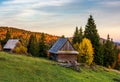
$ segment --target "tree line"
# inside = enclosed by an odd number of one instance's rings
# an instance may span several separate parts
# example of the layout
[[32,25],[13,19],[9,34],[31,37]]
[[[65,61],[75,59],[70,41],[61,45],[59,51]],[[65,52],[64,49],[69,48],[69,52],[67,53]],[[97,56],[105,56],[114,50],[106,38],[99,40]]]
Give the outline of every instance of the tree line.
[[[44,33],[41,33],[40,39],[39,40],[36,36],[36,34],[31,34],[27,45],[26,46],[22,43],[21,39],[20,41],[17,45],[13,51],[15,53],[20,54],[24,54],[33,56],[38,57],[47,57],[47,49],[49,48],[49,44],[46,43],[45,40],[46,42],[45,38],[46,38]],[[2,49],[9,39],[12,39],[11,36],[11,34],[9,30],[8,30],[6,34],[5,39],[1,40],[0,43],[0,50],[2,50]],[[14,39],[18,39],[19,38],[14,38]]]
[[[104,66],[111,68],[115,68],[120,69],[120,55],[118,55],[118,52],[120,52],[120,50],[118,50],[116,45],[115,45],[113,41],[108,34],[107,39],[107,40],[102,43],[100,41],[100,36],[99,36],[95,22],[91,14],[90,17],[89,16],[88,21],[85,27],[85,28],[84,32],[81,26],[80,28],[76,27],[73,37],[72,42],[72,43],[76,49],[79,53],[78,58],[77,56],[78,62],[80,62],[85,63],[89,65],[93,64],[93,63]],[[24,40],[22,37],[15,37],[13,38],[13,35],[10,30],[7,30],[7,32],[5,36],[5,38],[0,40],[0,50],[2,50],[2,48],[6,43],[8,40],[12,38],[15,39],[20,39],[21,41],[22,42],[18,44],[14,51],[15,53],[22,54],[28,54],[37,57],[47,57],[47,51],[53,44],[56,40],[56,38],[55,38],[52,40],[51,41],[49,36],[46,41],[46,37],[44,33],[41,33],[38,39],[38,35],[35,33],[30,34],[28,39],[28,37],[27,36]],[[62,37],[64,37],[63,35]],[[25,40],[26,39],[28,40]],[[25,41],[27,42],[24,42]]]
[[111,68],[116,68],[120,65],[120,61],[118,64],[117,60],[118,62],[118,54],[119,50],[118,50],[116,45],[115,45],[113,41],[110,37],[108,33],[107,40],[102,43],[100,41],[100,37],[97,30],[95,22],[91,14],[90,17],[89,16],[88,21],[85,27],[85,30],[83,31],[81,26],[80,29],[77,27],[76,28],[73,36],[72,43],[76,49],[76,51],[77,49],[79,53],[78,58],[78,62],[82,62],[87,64],[90,65],[94,63],[100,65],[105,66]]
[[34,56],[39,57],[47,57],[47,44],[45,42],[45,37],[44,33],[42,33],[40,38],[41,39],[37,41],[37,39],[35,35],[31,35],[29,41],[27,48],[28,49],[28,53],[29,53]]
[[[10,33],[10,39],[19,39],[25,47],[26,45],[27,47],[29,40],[29,39],[31,35],[35,35],[38,41],[40,39],[41,33],[39,32],[33,32],[21,29],[10,27],[6,27],[0,26],[0,41],[3,47],[5,45],[2,43],[3,39],[4,41],[8,32]],[[52,35],[45,33],[44,32],[45,38],[45,43],[48,44],[49,47],[51,47],[54,42],[58,39],[58,36]]]

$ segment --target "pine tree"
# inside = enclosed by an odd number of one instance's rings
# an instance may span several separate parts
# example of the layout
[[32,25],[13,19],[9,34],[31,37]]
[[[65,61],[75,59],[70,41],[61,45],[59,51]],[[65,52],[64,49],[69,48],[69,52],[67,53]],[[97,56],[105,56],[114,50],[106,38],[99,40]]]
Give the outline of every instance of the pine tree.
[[103,63],[103,54],[102,45],[100,43],[100,38],[96,28],[96,25],[92,16],[91,14],[89,19],[88,17],[88,21],[86,27],[85,26],[84,37],[85,37],[91,40],[94,50],[94,62],[97,64],[102,65]]
[[72,44],[76,44],[79,40],[79,31],[77,26],[76,29],[74,33],[73,39],[72,40]]
[[45,36],[43,32],[41,35],[41,36],[39,44],[39,57],[47,57],[47,45],[45,43]]
[[65,38],[64,34],[63,36],[62,34],[61,38]]
[[11,34],[10,31],[7,31],[5,40],[7,41],[11,38]]
[[83,35],[82,26],[79,30],[78,27],[76,27],[76,30],[75,30],[72,42],[73,44],[80,43],[82,41]]
[[11,34],[9,30],[7,30],[6,34],[5,39],[1,41],[2,46],[4,46],[11,37]]
[[78,39],[79,37],[78,43],[82,42],[83,37],[83,33],[82,28],[81,26],[79,30],[79,34]]
[[98,50],[98,55],[96,56],[99,56],[95,58],[98,59],[96,61],[98,65],[102,65],[103,67],[104,61],[104,46],[101,44],[99,44],[98,48],[97,52]]
[[112,67],[113,63],[117,60],[117,55],[116,50],[117,50],[113,42],[112,43],[112,39],[111,41],[109,36],[108,34],[107,39],[104,45],[104,66],[108,67]]
[[38,56],[38,49],[39,49],[37,40],[35,35],[31,35],[29,41],[27,48],[28,48],[28,53],[29,53],[33,56]]

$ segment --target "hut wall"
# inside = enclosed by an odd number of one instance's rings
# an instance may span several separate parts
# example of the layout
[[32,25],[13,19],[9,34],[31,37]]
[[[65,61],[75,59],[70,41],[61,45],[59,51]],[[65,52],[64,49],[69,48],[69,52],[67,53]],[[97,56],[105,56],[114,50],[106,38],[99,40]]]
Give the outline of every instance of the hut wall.
[[72,61],[77,61],[77,55],[75,54],[58,54],[58,62],[59,62]]

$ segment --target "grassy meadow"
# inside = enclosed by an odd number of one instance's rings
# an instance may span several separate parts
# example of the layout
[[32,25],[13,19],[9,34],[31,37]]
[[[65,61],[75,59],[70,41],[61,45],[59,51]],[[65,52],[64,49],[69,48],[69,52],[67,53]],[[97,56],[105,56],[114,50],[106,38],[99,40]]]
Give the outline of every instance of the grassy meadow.
[[120,82],[120,74],[115,72],[109,71],[104,70],[103,68],[99,66],[97,67],[98,71],[93,71],[92,69],[84,68],[86,67],[81,67],[81,72],[77,72],[74,70],[70,68],[66,68],[62,67],[61,66],[57,64],[57,62],[52,61],[42,58],[38,58],[30,57],[19,55],[10,54],[5,52],[0,52],[0,82]]

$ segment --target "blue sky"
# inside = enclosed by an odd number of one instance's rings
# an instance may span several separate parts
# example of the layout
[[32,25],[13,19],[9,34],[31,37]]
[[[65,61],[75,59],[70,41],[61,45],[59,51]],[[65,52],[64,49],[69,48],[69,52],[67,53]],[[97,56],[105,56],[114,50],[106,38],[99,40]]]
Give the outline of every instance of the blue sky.
[[91,14],[95,20],[97,27],[99,33],[101,37],[106,38],[107,34],[110,34],[111,38],[112,38],[116,41],[120,41],[120,0],[78,0],[0,0],[0,17],[1,21],[0,22],[0,26],[10,26],[28,30],[32,31],[49,33],[50,34],[62,36],[61,35],[69,36],[73,36],[74,31],[76,26],[80,27],[82,26],[84,30],[84,28],[87,22],[89,15]]

